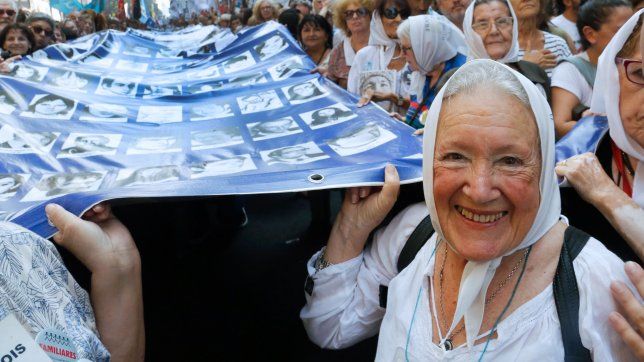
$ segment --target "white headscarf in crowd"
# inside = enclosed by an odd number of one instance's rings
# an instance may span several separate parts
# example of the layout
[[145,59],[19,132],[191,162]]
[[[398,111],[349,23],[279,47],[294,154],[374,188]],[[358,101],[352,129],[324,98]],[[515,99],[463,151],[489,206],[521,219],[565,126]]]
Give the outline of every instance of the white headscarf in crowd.
[[[472,0],[464,15],[463,28],[465,36],[465,40],[469,48],[468,59],[490,59],[490,57],[486,50],[482,39],[479,34],[474,31],[472,27],[473,19],[473,14],[476,0]],[[509,1],[503,0],[496,0],[503,3],[505,3],[508,7],[513,20],[512,35],[512,44],[507,54],[505,54],[503,58],[496,60],[502,63],[509,63],[519,61],[518,19]]]
[[416,95],[418,102],[422,99],[422,93],[426,78],[427,73],[431,71],[436,65],[446,61],[454,57],[458,52],[450,40],[454,37],[454,30],[444,22],[432,15],[419,15],[411,17],[405,20],[410,22],[410,40],[416,61],[419,67],[420,71],[413,71],[411,77],[411,86],[410,93]]
[[[505,256],[532,245],[542,237],[559,219],[561,210],[559,190],[554,170],[555,162],[555,154],[554,143],[555,139],[554,124],[551,111],[546,99],[535,85],[521,74],[502,64],[489,60],[480,59],[471,61],[460,67],[441,90],[430,107],[424,133],[423,150],[423,166],[424,192],[431,219],[437,235],[437,240],[445,240],[450,244],[454,242],[446,240],[440,226],[433,193],[433,170],[434,152],[439,124],[439,116],[443,102],[443,95],[450,82],[458,78],[459,74],[474,66],[481,66],[481,63],[488,63],[505,68],[517,77],[527,94],[535,117],[539,133],[541,149],[541,172],[539,182],[541,199],[535,220],[525,237],[517,247],[507,252]],[[473,347],[481,326],[484,312],[486,291],[502,258],[502,256],[489,261],[468,261],[462,275],[455,315],[447,336],[453,331],[464,316],[468,348]],[[488,85],[483,85],[485,91],[494,90]]]
[[599,58],[596,77],[591,105],[592,112],[607,115],[611,138],[619,148],[629,155],[639,160],[634,177],[633,193],[632,198],[640,207],[644,207],[644,148],[626,134],[623,126],[619,109],[619,102],[620,90],[618,69],[614,59],[622,48],[633,31],[644,9],[641,9],[626,22],[613,37]]
[[394,54],[396,46],[399,44],[399,40],[388,37],[384,29],[379,11],[375,10],[372,14],[370,25],[370,33],[368,45],[383,46],[385,49],[384,66],[386,66],[390,61]]

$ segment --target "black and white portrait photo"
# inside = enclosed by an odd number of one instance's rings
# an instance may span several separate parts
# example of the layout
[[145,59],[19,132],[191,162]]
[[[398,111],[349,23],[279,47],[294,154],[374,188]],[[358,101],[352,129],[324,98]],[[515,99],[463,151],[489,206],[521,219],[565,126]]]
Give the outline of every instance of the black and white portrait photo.
[[274,90],[269,90],[236,98],[242,114],[246,114],[259,112],[276,109],[282,107],[283,104]]
[[327,142],[328,145],[337,153],[342,156],[347,156],[367,151],[382,145],[392,140],[396,139],[396,135],[380,126],[375,123],[368,123],[362,126],[351,130],[340,137],[334,139]]
[[381,93],[396,93],[395,85],[396,83],[396,72],[391,70],[382,70],[380,71],[366,71],[360,73],[359,84],[360,95],[364,97],[366,94]]
[[221,158],[194,163],[190,165],[191,178],[195,179],[205,177],[226,175],[238,173],[251,170],[256,170],[257,168],[249,154],[233,156],[226,158]]
[[304,68],[300,56],[294,56],[283,61],[274,66],[267,68],[272,78],[277,81],[289,78],[290,77],[298,72],[304,72],[309,73]]
[[13,197],[29,178],[31,176],[28,174],[0,174],[0,201],[6,201]]
[[82,92],[86,92],[89,84],[90,84],[90,80],[88,76],[79,74],[79,73],[72,71],[64,71],[53,76],[52,80],[52,84],[57,87]]
[[181,122],[183,113],[182,110],[182,106],[141,106],[138,113],[137,122],[144,123],[155,123],[159,124],[174,123]]
[[282,36],[278,35],[273,35],[264,41],[255,46],[254,49],[257,53],[261,60],[265,60],[277,54],[287,48],[288,44]]
[[123,123],[128,121],[128,109],[124,106],[116,104],[98,103],[86,105],[79,118],[80,121],[95,122],[100,122]]
[[46,200],[52,198],[76,192],[97,191],[106,175],[106,171],[92,171],[94,172],[84,171],[86,172],[67,173],[63,173],[44,175],[40,180],[25,196],[21,201],[25,202]]
[[230,73],[246,69],[254,65],[255,61],[249,50],[247,51],[232,57],[226,60],[223,64],[224,70],[226,73]]
[[114,155],[121,141],[122,135],[118,134],[91,134],[71,133],[65,141],[57,158],[87,157],[99,155]]
[[137,154],[145,154],[162,153],[181,152],[181,144],[178,138],[174,136],[155,136],[153,137],[143,137],[136,139],[127,151],[128,155]]
[[13,63],[9,65],[10,69],[9,75],[23,80],[35,82],[41,82],[44,78],[50,68],[28,65],[25,63]]
[[268,165],[277,164],[291,164],[293,165],[304,164],[320,160],[330,158],[313,142],[306,142],[308,143],[299,144],[266,151],[259,151],[262,158]]
[[255,141],[280,137],[303,132],[301,129],[292,117],[285,117],[277,119],[263,122],[248,123],[247,126],[252,137]]
[[320,86],[317,80],[311,80],[306,82],[282,88],[284,93],[291,104],[299,104],[322,98],[328,95],[328,93],[325,89]]
[[111,68],[114,61],[114,59],[108,58],[104,58],[100,57],[95,54],[90,54],[90,55],[79,60],[80,63],[91,66],[101,68]]
[[17,105],[14,99],[8,94],[6,90],[2,89],[0,89],[0,114],[5,114],[7,115],[13,113],[16,109]]
[[182,94],[180,85],[165,86],[157,85],[152,85],[148,84],[143,87],[142,94],[142,98],[147,99],[152,98],[156,98],[166,96],[178,96]]
[[358,116],[343,104],[338,103],[333,105],[309,112],[305,112],[299,116],[308,124],[311,129],[316,129],[330,126],[356,118]]
[[200,121],[220,118],[224,118],[234,116],[231,106],[227,104],[211,103],[213,104],[202,104],[193,106],[190,111],[190,121]]
[[31,118],[46,119],[69,120],[75,111],[76,105],[76,101],[53,94],[36,94],[28,106],[27,111],[22,112],[20,116]]
[[257,73],[255,74],[251,74],[233,78],[229,79],[229,87],[239,87],[252,85],[257,84],[266,83],[267,81],[266,77],[261,73]]
[[102,77],[96,90],[94,94],[103,95],[112,95],[132,97],[136,96],[137,86],[141,78],[120,78]]
[[202,150],[229,146],[244,143],[239,127],[227,127],[221,129],[203,130],[191,132],[191,150]]
[[152,51],[150,48],[142,46],[132,46],[124,48],[123,53],[123,54],[149,58],[152,56]]
[[115,69],[124,71],[133,72],[143,73],[147,71],[148,67],[148,63],[144,62],[138,62],[130,60],[120,59],[116,64]]
[[36,132],[30,133],[24,132],[20,132],[7,125],[5,125],[0,128],[0,153],[17,154],[28,154],[32,153],[43,154],[49,153],[60,133],[48,132]]
[[143,185],[156,184],[180,180],[181,176],[181,171],[179,166],[173,165],[165,165],[163,166],[153,166],[134,169],[124,169],[119,171],[114,184],[115,187],[129,187]]

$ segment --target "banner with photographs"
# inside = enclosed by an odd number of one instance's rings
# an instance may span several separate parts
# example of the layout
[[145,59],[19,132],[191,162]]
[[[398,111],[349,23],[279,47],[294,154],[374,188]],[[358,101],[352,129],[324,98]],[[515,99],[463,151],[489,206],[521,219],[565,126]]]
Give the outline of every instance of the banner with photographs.
[[272,22],[237,35],[211,27],[193,27],[177,33],[158,33],[146,31],[104,32],[88,36],[71,43],[54,45],[14,64],[10,73],[0,78],[0,219],[11,220],[45,237],[55,231],[47,223],[43,209],[46,203],[55,201],[78,215],[97,202],[109,199],[270,193],[382,184],[385,164],[395,164],[404,183],[421,179],[421,139],[405,124],[393,119],[375,105],[356,108],[358,99],[317,74],[309,73],[315,66],[284,27]]

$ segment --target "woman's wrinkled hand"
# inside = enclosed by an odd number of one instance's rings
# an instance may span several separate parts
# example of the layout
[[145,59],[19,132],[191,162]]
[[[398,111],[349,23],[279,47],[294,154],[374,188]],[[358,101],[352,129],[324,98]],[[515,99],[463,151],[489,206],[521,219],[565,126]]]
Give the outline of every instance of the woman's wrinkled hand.
[[565,177],[583,199],[591,204],[596,205],[604,197],[609,197],[612,193],[621,191],[604,171],[596,156],[591,153],[584,153],[572,157],[557,164],[554,171],[560,176]]
[[329,71],[327,67],[319,66],[317,66],[310,71],[310,74],[313,74],[318,73],[323,76],[328,78],[328,75]]
[[22,59],[21,55],[18,55],[5,59],[0,58],[1,59],[0,64],[0,73],[5,74],[6,74],[10,73],[12,69],[11,65],[14,61]]
[[359,187],[347,189],[341,209],[336,219],[328,245],[326,257],[332,263],[341,262],[357,255],[362,251],[369,235],[384,219],[396,202],[400,186],[400,180],[396,168],[389,163],[385,169],[384,185],[380,187]]
[[626,285],[616,281],[611,284],[611,290],[613,297],[623,311],[623,315],[618,312],[612,312],[609,316],[609,321],[612,327],[620,336],[636,357],[640,361],[644,360],[644,307],[640,301],[642,295],[644,295],[644,271],[641,266],[634,262],[627,262],[625,265],[625,270],[630,280],[635,286],[639,294],[640,299],[633,295]]
[[376,92],[372,90],[368,90],[363,93],[361,98],[357,104],[358,107],[363,107],[371,101],[377,102],[382,101],[390,101],[395,103],[398,98],[395,94],[391,93]]
[[526,50],[526,51],[522,60],[527,61],[534,63],[538,65],[543,69],[547,69],[554,68],[557,64],[557,55],[546,49],[542,49],[540,50]]
[[82,219],[69,212],[59,205],[53,204],[47,205],[45,209],[48,219],[59,230],[53,237],[54,241],[69,251],[93,273],[98,272],[125,271],[140,262],[138,251],[134,242],[127,228],[112,214],[110,204],[101,203],[93,207],[84,214]]

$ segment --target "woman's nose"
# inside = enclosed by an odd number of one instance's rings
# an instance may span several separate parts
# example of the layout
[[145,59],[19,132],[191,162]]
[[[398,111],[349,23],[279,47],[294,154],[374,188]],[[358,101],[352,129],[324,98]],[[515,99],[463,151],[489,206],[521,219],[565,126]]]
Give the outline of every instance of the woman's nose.
[[463,192],[473,201],[479,204],[485,204],[495,200],[500,196],[500,192],[496,186],[495,181],[495,176],[491,166],[486,164],[479,163],[472,166],[470,171],[468,174],[466,182],[463,188]]

